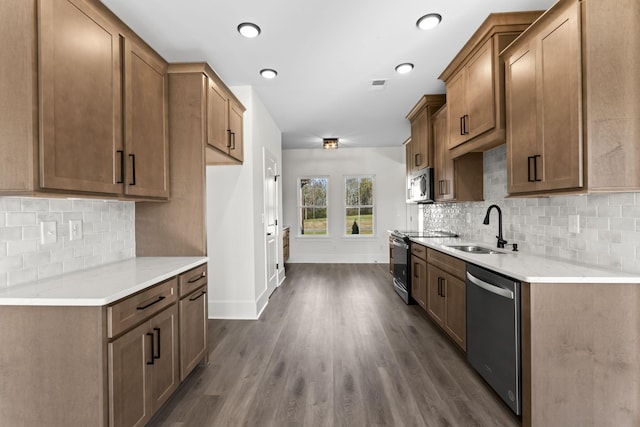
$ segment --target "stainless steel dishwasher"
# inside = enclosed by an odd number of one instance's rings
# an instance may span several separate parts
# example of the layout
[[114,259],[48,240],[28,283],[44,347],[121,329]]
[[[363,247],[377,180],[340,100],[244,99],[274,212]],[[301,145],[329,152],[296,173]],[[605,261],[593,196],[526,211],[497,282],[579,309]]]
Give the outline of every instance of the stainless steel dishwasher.
[[521,361],[520,338],[520,282],[514,279],[477,266],[467,263],[466,279],[467,325],[467,358],[470,363],[486,381],[517,415],[521,415]]

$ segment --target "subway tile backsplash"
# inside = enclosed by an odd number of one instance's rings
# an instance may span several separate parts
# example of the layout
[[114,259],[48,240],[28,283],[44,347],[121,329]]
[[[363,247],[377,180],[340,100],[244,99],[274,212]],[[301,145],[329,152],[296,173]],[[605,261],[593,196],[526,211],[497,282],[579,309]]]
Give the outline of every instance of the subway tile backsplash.
[[[464,239],[495,245],[498,226],[497,212],[492,211],[489,226],[482,223],[487,209],[492,203],[500,206],[503,213],[503,230],[505,239],[510,243],[517,243],[521,251],[632,272],[640,273],[640,193],[621,193],[563,196],[543,198],[507,198],[506,146],[504,145],[484,153],[484,202],[447,203],[420,206],[425,229],[439,229],[456,231]],[[579,219],[579,233],[569,232],[570,221],[576,220],[576,214]]]
[[[79,200],[36,198],[0,197],[0,286],[12,286],[40,279],[133,257],[135,256],[135,202],[108,201],[83,199]],[[41,221],[52,221],[56,223],[57,239],[56,243],[42,244],[40,227]],[[82,239],[70,240],[69,235],[69,220],[82,220]]]

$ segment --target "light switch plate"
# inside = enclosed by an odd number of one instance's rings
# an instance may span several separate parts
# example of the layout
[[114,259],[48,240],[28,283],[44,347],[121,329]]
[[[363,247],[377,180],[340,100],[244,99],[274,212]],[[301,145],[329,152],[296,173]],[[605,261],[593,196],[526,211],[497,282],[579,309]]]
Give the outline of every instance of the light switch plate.
[[83,235],[83,228],[82,221],[80,220],[70,220],[69,223],[69,236],[70,240],[78,240],[82,239]]
[[43,221],[40,223],[41,227],[41,244],[49,244],[57,242],[57,225],[55,221]]

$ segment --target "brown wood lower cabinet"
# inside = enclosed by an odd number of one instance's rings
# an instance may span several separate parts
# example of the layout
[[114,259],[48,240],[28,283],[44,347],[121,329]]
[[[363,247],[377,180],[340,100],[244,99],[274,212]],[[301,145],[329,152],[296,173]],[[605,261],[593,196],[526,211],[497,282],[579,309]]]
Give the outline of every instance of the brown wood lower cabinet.
[[184,380],[188,375],[207,355],[207,320],[208,316],[207,303],[207,283],[206,274],[207,270],[206,265],[193,269],[179,276],[180,288],[179,312],[180,318],[180,379]]
[[411,243],[410,248],[411,256],[410,256],[411,288],[411,296],[423,309],[427,310],[427,248],[419,244]]
[[150,320],[126,333],[108,345],[109,374],[110,394],[109,392],[109,406],[110,426],[141,426],[146,424],[157,409],[168,399],[178,386],[178,309],[176,304],[156,315]]
[[198,363],[207,360],[207,342],[206,263],[182,274],[105,306],[0,306],[0,375],[0,426],[18,426],[45,425],[49,427],[88,426],[108,427],[145,425],[174,392],[179,384]]
[[432,318],[451,338],[462,350],[466,352],[466,284],[464,279],[465,265],[464,261],[428,248],[427,253],[428,269],[427,292],[427,312]]

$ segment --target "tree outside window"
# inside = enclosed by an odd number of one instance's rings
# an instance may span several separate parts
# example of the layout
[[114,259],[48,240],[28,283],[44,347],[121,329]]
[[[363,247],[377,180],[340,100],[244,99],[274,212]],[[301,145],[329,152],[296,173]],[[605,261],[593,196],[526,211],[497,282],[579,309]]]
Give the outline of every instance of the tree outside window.
[[373,235],[375,231],[374,210],[374,176],[351,176],[345,178],[345,229],[346,235]]
[[299,178],[298,186],[300,190],[299,195],[299,229],[300,235],[323,236],[328,235],[328,219],[327,215],[328,209],[327,195],[328,183],[328,178],[324,177],[310,177],[306,178]]

